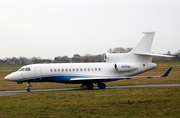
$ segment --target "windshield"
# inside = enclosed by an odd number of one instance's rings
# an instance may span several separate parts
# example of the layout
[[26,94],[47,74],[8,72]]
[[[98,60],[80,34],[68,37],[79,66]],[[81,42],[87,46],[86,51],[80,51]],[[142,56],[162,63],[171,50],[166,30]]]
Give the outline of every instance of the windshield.
[[21,68],[17,71],[24,71],[24,68]]
[[21,68],[17,71],[30,71],[30,68]]

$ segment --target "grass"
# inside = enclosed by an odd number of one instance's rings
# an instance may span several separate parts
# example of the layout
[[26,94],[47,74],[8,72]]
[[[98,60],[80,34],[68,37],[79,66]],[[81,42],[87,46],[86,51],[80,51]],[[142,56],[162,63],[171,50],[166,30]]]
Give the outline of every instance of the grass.
[[180,62],[156,62],[156,64],[161,64],[174,65],[180,65]]
[[0,66],[0,70],[17,70],[24,65],[13,65],[11,66]]
[[157,68],[167,68],[171,67],[176,68],[180,68],[180,62],[157,62],[156,65],[157,63]]
[[113,89],[97,90],[65,91],[59,92],[39,93],[27,94],[23,95],[3,96],[0,97],[0,117],[12,117],[16,118],[31,117],[35,117],[39,118],[46,117],[52,118],[57,117],[75,117],[73,118],[82,117],[113,117],[117,118],[122,117],[153,117],[157,118],[162,117],[162,118],[167,117],[180,117],[180,90],[179,92],[180,87],[163,87],[159,88],[147,88],[125,89]]

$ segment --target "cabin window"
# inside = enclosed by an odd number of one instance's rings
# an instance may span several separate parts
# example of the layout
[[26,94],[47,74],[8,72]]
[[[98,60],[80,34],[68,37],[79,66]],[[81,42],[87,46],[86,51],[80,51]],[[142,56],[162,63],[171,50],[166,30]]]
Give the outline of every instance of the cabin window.
[[97,71],[97,68],[95,68],[95,71]]
[[64,69],[62,69],[62,72],[64,72]]
[[58,72],[60,72],[60,69],[58,69]]
[[71,69],[68,70],[71,72]]
[[101,68],[99,68],[99,71],[101,71]]
[[82,67],[80,70],[81,71],[83,71]]
[[24,71],[24,68],[20,68],[19,71]]
[[68,70],[69,69],[65,69],[66,73]]
[[84,68],[84,71],[86,71],[86,68]]
[[53,69],[49,70],[52,72],[53,72]]
[[25,68],[25,71],[30,71],[30,68]]
[[93,71],[93,68],[91,68],[91,71]]
[[90,71],[90,68],[88,68],[88,71]]
[[142,65],[145,66],[145,64]]
[[78,68],[75,70],[78,71]]
[[73,70],[74,71],[75,71],[74,67]]
[[54,69],[54,72],[56,72],[56,69]]

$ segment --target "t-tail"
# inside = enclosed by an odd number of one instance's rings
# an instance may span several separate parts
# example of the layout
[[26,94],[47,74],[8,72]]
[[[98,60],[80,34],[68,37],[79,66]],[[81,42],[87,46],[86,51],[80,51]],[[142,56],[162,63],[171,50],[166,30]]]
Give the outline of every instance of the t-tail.
[[131,52],[132,53],[139,55],[148,56],[152,57],[155,56],[169,57],[173,57],[174,56],[160,54],[156,54],[152,52],[150,52],[152,44],[154,38],[155,32],[143,32],[145,35],[144,36],[139,43],[135,46]]
[[138,53],[150,53],[151,48],[153,40],[155,33],[156,32],[142,32],[145,34],[138,44],[135,46],[131,52]]
[[142,63],[148,62],[152,62],[153,55],[154,56],[159,56],[168,57],[172,57],[174,56],[167,55],[157,54],[150,52],[152,44],[154,38],[155,32],[143,32],[143,34],[145,34],[138,44],[128,53],[120,53],[106,54],[105,57],[105,61],[108,62],[112,63],[113,62],[118,63],[120,62],[127,63],[143,62]]

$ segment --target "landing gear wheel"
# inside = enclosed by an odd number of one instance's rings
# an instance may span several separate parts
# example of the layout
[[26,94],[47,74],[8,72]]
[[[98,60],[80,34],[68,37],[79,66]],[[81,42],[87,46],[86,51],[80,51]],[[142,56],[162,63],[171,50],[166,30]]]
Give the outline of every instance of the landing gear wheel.
[[87,84],[87,88],[90,90],[91,89],[93,89],[94,85],[93,87],[93,83],[89,83],[91,84]]
[[98,88],[101,89],[105,89],[106,87],[107,86],[103,83],[99,84],[98,83]]
[[28,92],[30,92],[32,90],[29,88],[33,86],[29,83],[31,82],[27,82],[27,88],[28,86],[27,91]]
[[28,87],[27,92],[30,92],[32,90],[29,88]]

